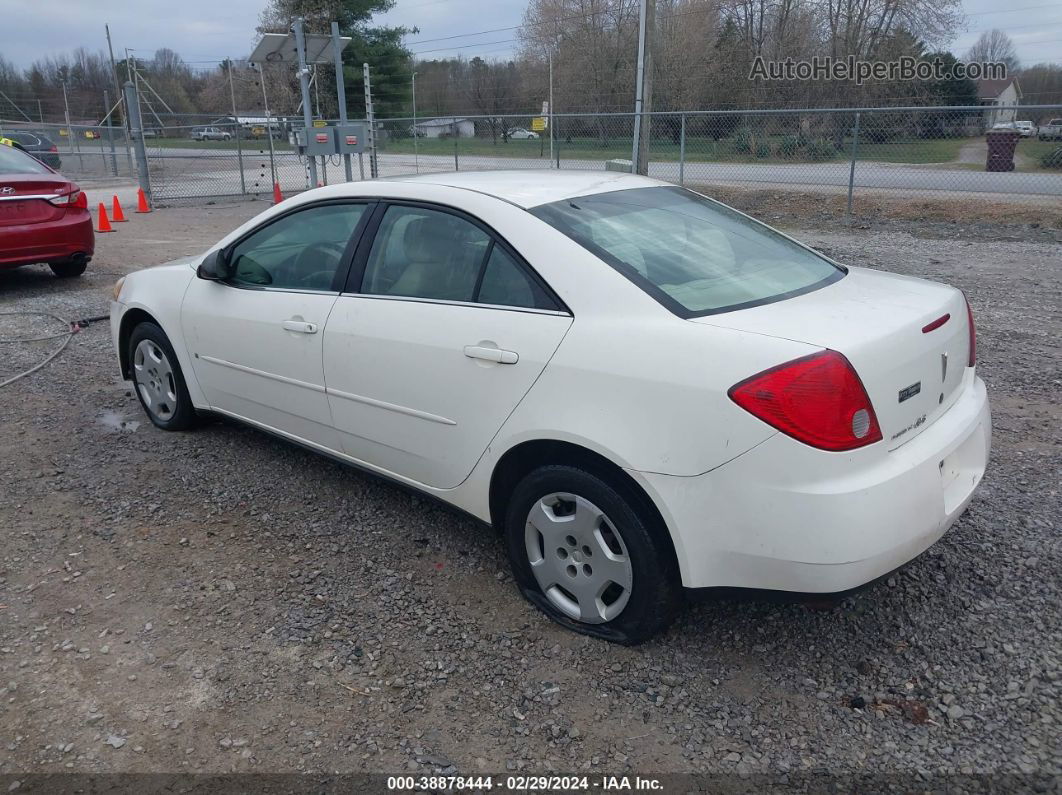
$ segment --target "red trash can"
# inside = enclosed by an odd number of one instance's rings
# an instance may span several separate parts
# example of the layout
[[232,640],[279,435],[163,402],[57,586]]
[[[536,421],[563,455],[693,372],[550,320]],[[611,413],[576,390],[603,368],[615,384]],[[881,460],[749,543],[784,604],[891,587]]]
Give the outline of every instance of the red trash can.
[[986,171],[993,172],[1013,171],[1015,167],[1014,160],[1014,154],[1020,135],[1017,131],[1005,130],[991,130],[986,133],[986,138],[988,151],[987,156]]

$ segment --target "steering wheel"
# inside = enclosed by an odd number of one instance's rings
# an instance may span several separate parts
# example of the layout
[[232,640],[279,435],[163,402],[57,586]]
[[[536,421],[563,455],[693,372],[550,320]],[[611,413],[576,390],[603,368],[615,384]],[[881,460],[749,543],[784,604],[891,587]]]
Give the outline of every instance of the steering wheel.
[[[294,274],[305,274],[297,277],[298,284],[313,289],[330,289],[337,265],[345,251],[345,246],[328,240],[307,245],[298,256],[293,266]],[[331,268],[320,268],[322,259],[333,263]]]

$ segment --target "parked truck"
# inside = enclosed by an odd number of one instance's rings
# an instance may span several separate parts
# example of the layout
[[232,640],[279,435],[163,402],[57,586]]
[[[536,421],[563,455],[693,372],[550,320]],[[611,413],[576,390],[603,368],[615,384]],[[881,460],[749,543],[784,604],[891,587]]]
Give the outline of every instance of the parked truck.
[[1047,124],[1040,125],[1038,131],[1038,137],[1041,141],[1062,139],[1062,118],[1055,118],[1050,120]]

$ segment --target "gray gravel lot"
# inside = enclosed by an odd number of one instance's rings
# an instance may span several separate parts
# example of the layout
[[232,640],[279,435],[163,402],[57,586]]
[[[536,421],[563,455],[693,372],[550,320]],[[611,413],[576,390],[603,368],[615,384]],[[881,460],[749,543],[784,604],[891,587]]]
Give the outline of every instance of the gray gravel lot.
[[[1011,232],[1001,241],[991,229],[947,229],[791,230],[842,261],[948,281],[967,291],[979,325],[979,370],[990,388],[995,424],[993,459],[980,492],[954,528],[925,555],[886,581],[831,608],[727,598],[692,606],[666,635],[638,648],[621,648],[564,632],[522,601],[508,576],[502,543],[482,528],[409,494],[249,429],[219,422],[183,435],[153,428],[117,373],[105,323],[87,328],[54,363],[0,393],[0,777],[43,771],[239,772],[684,772],[800,774],[990,774],[1001,788],[1026,789],[1032,776],[1062,776],[1062,640],[1059,523],[1062,255],[1057,239]],[[0,311],[42,310],[73,319],[102,313],[116,274],[200,249],[263,206],[241,205],[159,211],[100,239],[100,254],[83,280],[58,283],[44,267],[0,274]],[[54,341],[0,346],[0,381],[46,356]],[[0,317],[0,339],[61,330],[54,321]]]

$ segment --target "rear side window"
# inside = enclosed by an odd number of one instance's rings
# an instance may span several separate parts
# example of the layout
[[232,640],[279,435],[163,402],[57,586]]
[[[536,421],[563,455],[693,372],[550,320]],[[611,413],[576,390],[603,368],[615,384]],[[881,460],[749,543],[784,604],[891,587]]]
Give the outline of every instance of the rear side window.
[[706,315],[764,304],[808,292],[843,277],[844,271],[824,258],[738,212],[682,188],[662,186],[610,192],[566,200],[534,208],[530,211],[604,260],[682,318]]
[[0,144],[0,175],[7,174],[51,174],[54,173],[33,157],[11,146]]
[[360,292],[367,294],[554,310],[558,306],[535,278],[484,228],[461,216],[441,210],[417,206],[392,205],[386,209],[368,256]]
[[478,298],[479,303],[529,308],[554,308],[553,304],[544,291],[511,256],[500,247],[495,245],[487,262],[480,287]]

